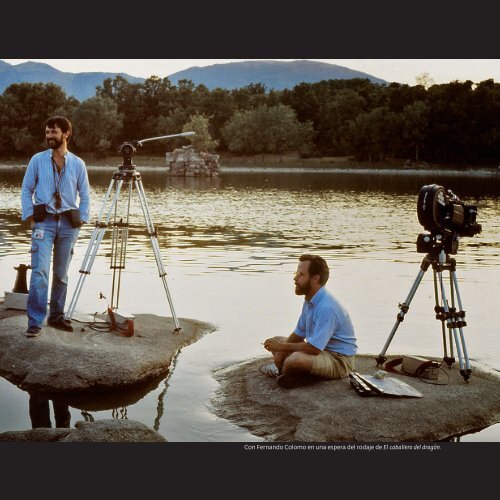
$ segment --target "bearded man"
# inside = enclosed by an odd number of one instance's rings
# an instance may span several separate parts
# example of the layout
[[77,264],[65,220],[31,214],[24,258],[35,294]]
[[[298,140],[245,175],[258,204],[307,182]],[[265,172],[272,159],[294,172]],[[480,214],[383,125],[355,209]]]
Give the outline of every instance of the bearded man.
[[53,266],[48,325],[64,331],[74,331],[70,320],[65,320],[64,311],[68,281],[68,270],[77,238],[82,224],[89,221],[90,198],[88,177],[85,163],[79,157],[68,151],[67,145],[72,133],[72,124],[66,117],[55,116],[48,119],[45,124],[45,137],[49,149],[34,155],[29,163],[23,180],[21,194],[22,220],[31,224],[31,277],[27,305],[28,326],[26,337],[38,337],[47,313],[48,287],[51,259],[53,255]]
[[291,388],[307,384],[322,379],[338,379],[346,377],[354,370],[354,357],[357,351],[356,337],[349,314],[336,298],[324,287],[329,278],[329,269],[325,259],[316,255],[305,254],[300,257],[294,279],[296,295],[304,295],[305,299],[297,325],[289,337],[275,337],[265,340],[264,347],[274,356],[274,364],[261,367],[262,372],[278,378],[278,386],[285,388]]

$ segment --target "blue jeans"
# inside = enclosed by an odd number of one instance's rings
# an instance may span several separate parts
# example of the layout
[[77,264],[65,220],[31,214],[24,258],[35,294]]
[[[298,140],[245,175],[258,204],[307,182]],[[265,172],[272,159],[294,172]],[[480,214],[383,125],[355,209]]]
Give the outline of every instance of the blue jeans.
[[79,232],[79,228],[73,228],[67,216],[57,217],[48,213],[44,221],[35,223],[32,230],[31,263],[31,277],[27,304],[28,326],[34,326],[41,327],[47,314],[48,286],[51,258],[53,252],[53,269],[49,319],[54,320],[63,315],[67,292],[68,276],[67,272],[71,261],[75,245]]

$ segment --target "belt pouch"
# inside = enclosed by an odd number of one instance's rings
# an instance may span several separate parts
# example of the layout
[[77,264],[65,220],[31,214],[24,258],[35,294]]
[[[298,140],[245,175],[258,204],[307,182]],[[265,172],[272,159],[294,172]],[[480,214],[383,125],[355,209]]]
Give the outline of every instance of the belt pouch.
[[71,225],[73,228],[77,228],[81,227],[80,210],[78,209],[73,209],[68,211],[69,218]]
[[43,222],[47,214],[46,205],[44,204],[37,204],[39,205],[34,205],[34,207],[33,218],[35,222]]

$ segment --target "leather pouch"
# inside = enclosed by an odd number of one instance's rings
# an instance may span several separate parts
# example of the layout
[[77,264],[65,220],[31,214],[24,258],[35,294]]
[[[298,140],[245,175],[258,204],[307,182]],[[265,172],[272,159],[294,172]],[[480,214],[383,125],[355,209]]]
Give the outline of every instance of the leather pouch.
[[68,214],[70,222],[73,228],[77,228],[81,227],[81,223],[80,212],[78,209],[68,210]]
[[44,204],[40,204],[38,205],[34,205],[33,220],[36,222],[42,222],[45,218],[47,214],[46,205]]

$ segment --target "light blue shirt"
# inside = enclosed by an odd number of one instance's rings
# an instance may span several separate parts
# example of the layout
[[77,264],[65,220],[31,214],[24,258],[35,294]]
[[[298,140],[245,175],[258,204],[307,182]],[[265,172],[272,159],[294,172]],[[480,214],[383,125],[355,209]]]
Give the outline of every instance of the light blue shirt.
[[321,350],[327,350],[349,356],[355,355],[357,351],[357,346],[353,326],[349,314],[338,301],[323,286],[309,301],[305,300],[303,306],[301,314],[294,332],[297,335],[306,339],[308,343]]
[[[64,212],[71,209],[80,209],[80,217],[83,222],[89,222],[90,199],[88,175],[85,164],[79,157],[68,151],[65,156],[65,164],[60,175],[51,160],[53,150],[49,149],[33,156],[29,163],[23,180],[21,193],[22,221],[33,215],[33,205],[45,204],[48,212],[54,214]],[[57,190],[61,196],[61,208],[57,210],[55,206],[56,200],[54,194]],[[78,204],[78,195],[80,199]]]

